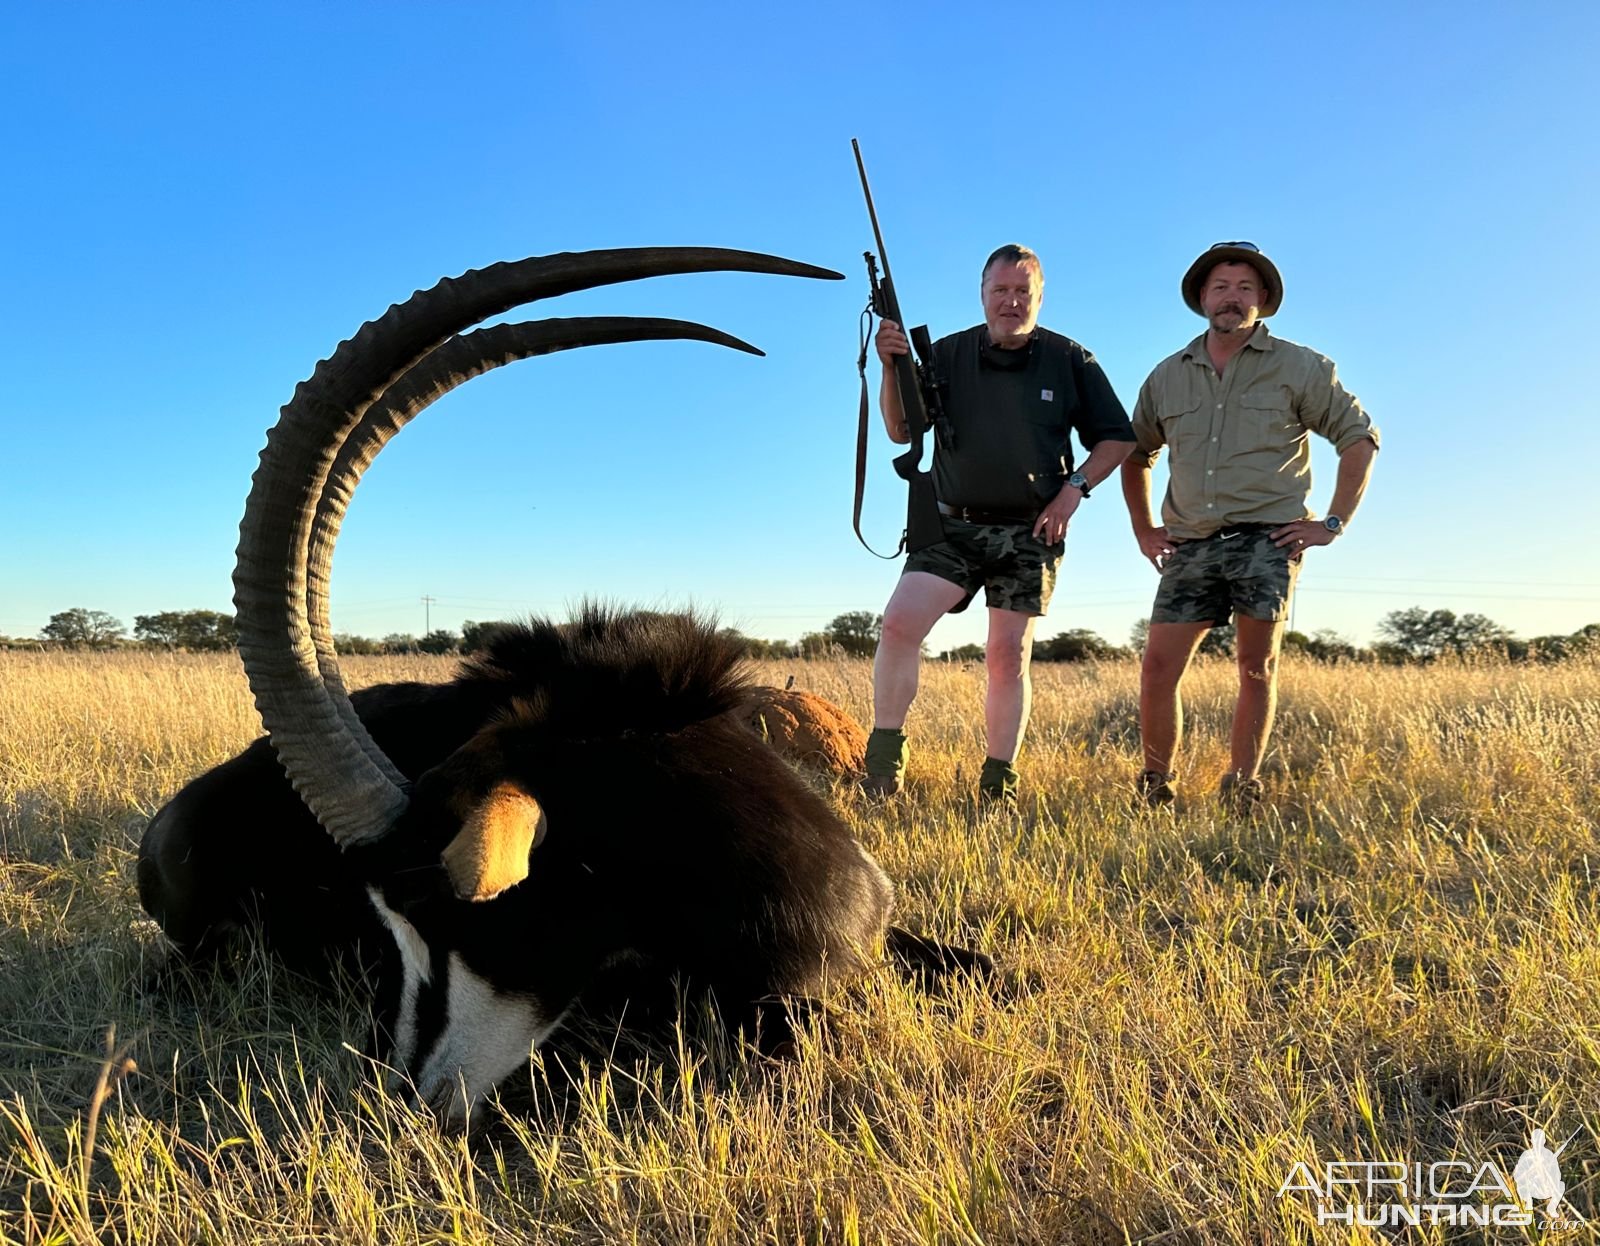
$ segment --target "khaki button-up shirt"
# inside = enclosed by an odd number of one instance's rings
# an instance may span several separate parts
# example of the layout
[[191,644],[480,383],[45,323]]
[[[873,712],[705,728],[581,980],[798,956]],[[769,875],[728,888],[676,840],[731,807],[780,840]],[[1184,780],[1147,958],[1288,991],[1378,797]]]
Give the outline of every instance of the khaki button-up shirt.
[[1310,516],[1306,503],[1311,485],[1309,431],[1329,439],[1340,452],[1364,438],[1378,445],[1379,433],[1357,399],[1340,385],[1333,361],[1302,345],[1273,337],[1262,323],[1218,377],[1206,349],[1204,334],[1156,366],[1141,389],[1131,421],[1138,442],[1132,459],[1153,466],[1163,445],[1171,447],[1169,487],[1162,504],[1162,521],[1173,538],[1199,540],[1228,525],[1243,523],[1283,524]]

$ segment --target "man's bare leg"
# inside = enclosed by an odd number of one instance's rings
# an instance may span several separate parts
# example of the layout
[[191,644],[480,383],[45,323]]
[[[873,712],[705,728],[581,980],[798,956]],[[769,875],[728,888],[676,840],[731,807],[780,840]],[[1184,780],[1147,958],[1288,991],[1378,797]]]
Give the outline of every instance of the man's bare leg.
[[966,595],[960,586],[926,572],[907,572],[901,577],[884,612],[880,640],[875,654],[873,678],[873,713],[875,728],[902,729],[917,690],[921,645],[938,619]]
[[1275,716],[1279,653],[1284,623],[1257,619],[1237,615],[1236,654],[1240,679],[1240,687],[1231,730],[1231,768],[1236,782],[1255,779],[1264,755]]
[[1031,648],[1036,616],[990,607],[986,654],[987,682],[986,703],[987,752],[989,757],[1009,762],[1016,760],[1027,725],[1031,703]]
[[1140,725],[1145,771],[1169,774],[1182,736],[1181,682],[1193,655],[1211,624],[1202,623],[1154,623],[1150,627],[1141,670],[1140,707]]

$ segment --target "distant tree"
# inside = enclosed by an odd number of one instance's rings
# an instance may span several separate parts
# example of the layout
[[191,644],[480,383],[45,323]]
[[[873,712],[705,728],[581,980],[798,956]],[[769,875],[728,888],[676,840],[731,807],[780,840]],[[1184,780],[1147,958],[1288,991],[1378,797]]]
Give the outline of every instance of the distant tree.
[[1451,650],[1459,654],[1487,648],[1506,647],[1516,638],[1510,630],[1481,614],[1469,613],[1459,617],[1447,637],[1447,643]]
[[375,655],[383,652],[383,647],[381,642],[373,638],[346,633],[338,633],[333,638],[336,653],[350,655]]
[[800,656],[799,647],[793,643],[785,640],[769,640],[745,636],[736,633],[743,644],[745,656],[754,659],[779,659]]
[[1034,642],[1032,655],[1035,660],[1046,661],[1077,662],[1122,656],[1124,651],[1114,646],[1089,629],[1077,628],[1065,631],[1047,639]]
[[1148,618],[1141,618],[1131,627],[1129,636],[1130,644],[1136,653],[1142,653],[1147,645],[1150,623]]
[[1600,652],[1600,623],[1591,623],[1568,635],[1549,635],[1534,638],[1528,642],[1528,657],[1532,660],[1544,662],[1555,662],[1582,655]]
[[719,636],[737,646],[739,653],[748,658],[763,658],[775,656],[787,656],[781,652],[783,642],[771,642],[747,636],[735,627],[724,627],[719,630]]
[[1570,656],[1569,646],[1571,638],[1565,635],[1552,635],[1531,638],[1527,643],[1529,660],[1549,663],[1562,661]]
[[439,655],[453,653],[458,649],[459,639],[455,633],[444,629],[436,629],[429,632],[416,642],[417,649],[424,653]]
[[1454,624],[1456,618],[1452,612],[1443,610],[1430,612],[1420,607],[1414,607],[1407,610],[1391,612],[1380,621],[1378,631],[1381,642],[1399,652],[1402,657],[1414,660],[1433,659],[1442,649],[1441,632],[1445,626]]
[[827,632],[804,633],[797,643],[799,656],[810,659],[843,656],[843,651]]
[[52,615],[40,634],[42,638],[65,647],[106,647],[114,644],[123,637],[125,630],[124,623],[105,612],[78,607]]
[[1308,655],[1319,660],[1334,663],[1358,659],[1361,655],[1361,650],[1351,641],[1332,629],[1319,629],[1311,638],[1305,647]]
[[220,650],[236,647],[238,637],[237,627],[233,616],[215,611],[196,609],[135,616],[134,637],[142,643],[191,650]]
[[486,650],[497,632],[514,625],[503,621],[476,622],[467,620],[463,622],[459,647],[462,654],[470,654]]
[[986,656],[986,649],[983,644],[975,643],[967,643],[942,652],[939,656],[944,661],[984,661]]
[[1406,610],[1391,612],[1380,621],[1378,631],[1383,642],[1410,660],[1428,661],[1446,654],[1460,655],[1492,647],[1503,647],[1513,638],[1510,631],[1481,614],[1469,613],[1458,616],[1448,610],[1426,610],[1420,606]]
[[854,656],[871,656],[875,653],[881,632],[882,616],[865,611],[855,611],[836,616],[822,631],[843,653]]
[[1315,635],[1309,636],[1302,632],[1291,630],[1285,631],[1282,638],[1282,647],[1285,652],[1298,652],[1310,658],[1322,661],[1337,662],[1356,658],[1360,652],[1354,644],[1331,629],[1321,629]]
[[385,636],[380,643],[380,651],[385,654],[413,654],[419,652],[419,643],[415,635],[394,633]]

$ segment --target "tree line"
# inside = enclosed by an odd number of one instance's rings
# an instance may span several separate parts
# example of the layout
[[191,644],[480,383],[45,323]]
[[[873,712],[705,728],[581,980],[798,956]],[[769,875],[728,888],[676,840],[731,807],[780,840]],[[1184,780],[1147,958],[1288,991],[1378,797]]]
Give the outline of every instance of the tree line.
[[[1600,623],[1589,624],[1568,635],[1551,634],[1524,640],[1484,615],[1414,607],[1385,615],[1378,625],[1378,641],[1364,648],[1329,628],[1310,634],[1286,629],[1282,643],[1285,651],[1328,662],[1426,663],[1449,657],[1484,656],[1520,661],[1557,661],[1587,653],[1600,653]],[[755,656],[871,656],[875,651],[883,618],[866,612],[853,612],[837,616],[822,632],[806,634],[795,646],[779,642],[751,642],[766,647]],[[1033,661],[1074,662],[1130,658],[1142,653],[1148,637],[1149,619],[1140,619],[1131,629],[1128,646],[1116,646],[1089,629],[1071,629],[1033,642]],[[1236,629],[1230,624],[1207,631],[1198,650],[1203,655],[1232,656]],[[969,643],[942,652],[936,656],[949,661],[983,661],[984,645]]]
[[[1377,642],[1365,648],[1329,629],[1312,633],[1285,631],[1284,650],[1327,662],[1423,663],[1478,654],[1518,661],[1552,662],[1600,650],[1600,623],[1591,623],[1568,635],[1553,634],[1523,639],[1482,614],[1413,608],[1389,613],[1379,622]],[[234,616],[212,610],[182,610],[135,616],[131,638],[123,622],[103,611],[77,607],[53,614],[36,639],[0,637],[0,647],[76,649],[136,648],[217,652],[236,648],[238,636]],[[755,658],[871,657],[877,646],[883,618],[866,610],[840,614],[821,630],[804,634],[795,642],[748,637],[732,628],[723,630]],[[438,628],[423,635],[393,633],[378,639],[343,632],[334,636],[337,651],[344,654],[465,654],[482,650],[500,623],[466,620],[458,632]],[[1034,642],[1034,661],[1074,662],[1135,657],[1143,649],[1150,624],[1143,619],[1134,625],[1127,646],[1117,646],[1087,628],[1070,629]],[[1233,652],[1234,630],[1231,625],[1210,630],[1199,652],[1225,657]],[[964,644],[931,656],[950,661],[982,661],[983,645]]]

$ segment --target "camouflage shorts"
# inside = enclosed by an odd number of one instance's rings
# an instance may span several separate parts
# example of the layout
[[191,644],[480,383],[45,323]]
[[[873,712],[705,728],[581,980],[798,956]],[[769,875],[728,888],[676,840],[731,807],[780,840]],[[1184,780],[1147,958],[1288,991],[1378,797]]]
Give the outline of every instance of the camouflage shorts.
[[1166,560],[1151,617],[1151,623],[1198,623],[1227,624],[1235,611],[1244,616],[1265,621],[1282,621],[1288,617],[1288,608],[1302,555],[1274,546],[1267,528],[1177,543],[1175,552]]
[[1033,535],[1029,524],[976,524],[948,517],[943,520],[946,539],[908,556],[903,570],[929,573],[961,586],[967,595],[949,613],[959,613],[969,605],[980,586],[984,588],[987,606],[1034,616],[1043,615],[1047,609],[1066,542],[1048,545]]

